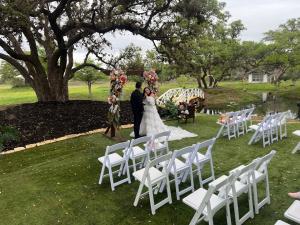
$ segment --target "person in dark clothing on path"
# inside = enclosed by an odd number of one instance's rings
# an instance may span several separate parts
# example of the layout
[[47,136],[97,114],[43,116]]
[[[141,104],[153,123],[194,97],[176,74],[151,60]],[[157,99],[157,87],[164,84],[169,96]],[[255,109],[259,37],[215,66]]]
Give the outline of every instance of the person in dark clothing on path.
[[140,136],[139,132],[140,130],[140,126],[143,115],[144,108],[143,105],[143,95],[141,89],[142,91],[142,84],[141,82],[137,82],[136,85],[136,89],[132,92],[130,100],[133,114],[134,118],[134,132],[135,138],[139,138]]

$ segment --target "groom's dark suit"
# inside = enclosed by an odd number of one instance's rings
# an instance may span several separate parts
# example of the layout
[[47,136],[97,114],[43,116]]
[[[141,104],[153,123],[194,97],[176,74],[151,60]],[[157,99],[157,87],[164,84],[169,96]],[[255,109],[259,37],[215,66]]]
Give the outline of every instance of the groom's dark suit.
[[135,138],[136,138],[140,137],[139,132],[144,109],[143,104],[143,94],[139,91],[141,90],[136,89],[136,90],[132,92],[130,101],[134,117],[134,130]]

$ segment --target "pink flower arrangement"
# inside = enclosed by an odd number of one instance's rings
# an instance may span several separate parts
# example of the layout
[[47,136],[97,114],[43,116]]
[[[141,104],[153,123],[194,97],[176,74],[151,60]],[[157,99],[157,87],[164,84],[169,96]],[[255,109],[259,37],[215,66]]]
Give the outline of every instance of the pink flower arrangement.
[[121,93],[123,88],[127,82],[128,80],[127,76],[126,76],[125,72],[120,69],[113,69],[110,74],[111,86],[111,91],[110,89],[111,95],[115,95],[115,96],[119,97]]
[[151,90],[155,92],[157,91],[156,87],[156,83],[158,80],[158,76],[154,69],[153,69],[149,71],[145,71],[143,74],[143,76],[148,85],[148,86]]

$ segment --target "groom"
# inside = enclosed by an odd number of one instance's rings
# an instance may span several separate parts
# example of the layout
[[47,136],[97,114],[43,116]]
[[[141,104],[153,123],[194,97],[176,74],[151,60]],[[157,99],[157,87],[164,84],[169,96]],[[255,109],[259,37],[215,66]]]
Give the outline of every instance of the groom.
[[144,109],[143,104],[143,95],[141,90],[142,86],[142,84],[141,82],[137,82],[135,87],[136,87],[135,91],[132,92],[130,101],[131,103],[132,110],[134,117],[134,132],[135,138],[139,138],[140,137],[139,132]]

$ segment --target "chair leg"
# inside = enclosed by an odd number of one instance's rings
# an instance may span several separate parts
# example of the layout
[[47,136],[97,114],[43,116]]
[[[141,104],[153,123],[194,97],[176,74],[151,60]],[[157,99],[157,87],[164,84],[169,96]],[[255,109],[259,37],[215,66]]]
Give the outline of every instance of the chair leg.
[[150,184],[149,188],[149,192],[148,190],[149,196],[151,209],[152,215],[155,215],[155,210],[156,212],[155,207],[154,198],[152,186]]
[[102,184],[104,174],[105,170],[105,166],[103,163],[102,167],[99,180],[99,184]]
[[136,195],[135,200],[133,205],[136,207],[139,201],[140,197],[142,193],[143,187],[144,185],[141,183],[140,183],[138,191]]
[[254,206],[256,215],[257,214],[259,213],[258,204],[258,194],[257,185],[254,181],[253,186],[254,200]]
[[192,167],[190,167],[190,172],[189,170],[190,174],[190,178],[191,182],[192,192],[196,191],[195,190],[194,185],[194,181],[193,176]]
[[170,204],[172,204],[172,199],[170,186],[170,182],[168,177],[167,175],[166,180],[167,192],[169,203]]
[[174,178],[175,182],[176,196],[177,200],[180,200],[179,187],[178,177],[176,172],[175,171]]
[[126,160],[126,165],[125,163],[127,170],[128,183],[130,184],[131,182],[130,170],[129,169],[128,160]]
[[135,157],[132,157],[133,167],[134,172],[136,172],[136,166]]
[[197,170],[199,179],[200,187],[203,188],[203,184],[201,170],[200,165],[197,165]]
[[251,184],[247,184],[249,185],[248,192],[248,198],[249,208],[250,216],[253,220],[254,216],[254,209],[253,202],[252,191]]
[[111,186],[112,191],[114,191],[115,190],[113,178],[113,175],[111,167],[109,167],[108,170],[109,170],[109,174]]
[[[238,205],[238,201],[236,196],[234,196],[233,199],[233,203],[234,209],[235,219],[236,225],[240,225],[239,209]],[[227,223],[228,225],[228,222]]]
[[266,185],[266,189],[267,203],[270,204],[271,203],[270,200],[270,192],[269,183],[268,174],[266,174],[266,179],[265,177]]
[[211,173],[213,180],[215,180],[214,167],[213,163],[213,159],[211,157],[210,160]]
[[[227,201],[226,206],[226,213],[227,225],[232,225],[231,217],[230,210],[230,203],[231,202]],[[213,219],[212,217],[211,219]],[[213,225],[213,223],[211,224]]]

